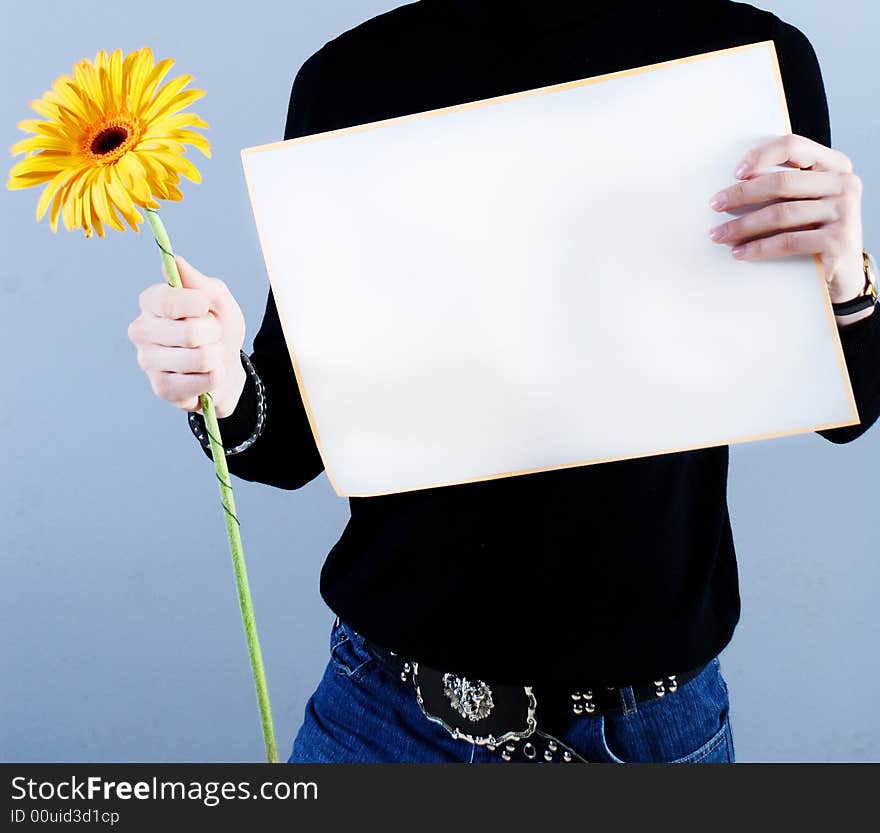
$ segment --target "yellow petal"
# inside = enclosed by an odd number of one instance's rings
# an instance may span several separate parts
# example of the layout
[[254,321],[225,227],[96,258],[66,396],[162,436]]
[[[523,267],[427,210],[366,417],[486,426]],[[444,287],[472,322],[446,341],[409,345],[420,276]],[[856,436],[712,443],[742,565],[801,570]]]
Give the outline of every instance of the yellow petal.
[[121,73],[121,100],[124,106],[128,99],[128,95],[131,88],[131,80],[133,70],[139,55],[139,50],[134,50],[127,55],[123,61]]
[[76,114],[63,104],[58,104],[56,115],[56,120],[63,128],[68,136],[76,136],[82,132],[82,128],[81,123]]
[[58,212],[61,204],[63,189],[59,189],[56,193],[51,205],[50,216],[50,225],[53,232],[57,232],[57,222]]
[[95,182],[99,175],[100,171],[96,168],[88,172],[88,177],[83,189],[83,197],[84,203],[83,207],[84,219],[87,218],[90,229],[86,236],[91,236],[90,231],[95,230],[100,238],[104,236],[104,228],[98,216],[94,198]]
[[150,100],[156,88],[175,62],[174,59],[164,59],[152,68],[143,84],[139,97],[135,102],[135,112],[140,112],[147,104]]
[[51,120],[57,122],[63,119],[67,123],[77,129],[79,128],[80,122],[79,118],[76,113],[69,108],[64,102],[62,98],[57,95],[54,90],[49,90],[44,95],[42,100],[46,106],[53,108],[52,113]]
[[[178,152],[183,152],[182,143],[188,143],[198,147],[206,156],[210,157],[210,144],[204,136],[191,130],[182,129],[181,125],[172,123],[173,117],[154,121],[142,135],[139,148],[143,146],[145,150],[154,149],[176,150]],[[178,115],[185,116],[190,114],[183,113]]]
[[106,112],[111,112],[116,109],[109,73],[109,68],[102,66],[96,70],[98,79],[100,86]]
[[99,218],[95,215],[94,202],[92,202],[92,223],[100,238],[104,238],[104,230],[103,225]]
[[168,193],[165,181],[160,179],[151,180],[151,193],[154,198],[159,199],[168,199]]
[[17,176],[48,169],[53,162],[58,168],[66,166],[71,158],[69,152],[52,149],[48,149],[38,152],[31,151],[27,157],[16,162],[10,170],[10,174]]
[[198,89],[193,89],[182,92],[160,109],[154,112],[153,116],[157,118],[166,114],[170,114],[183,109],[202,97],[206,94],[205,91]]
[[53,232],[57,232],[57,221],[59,216],[59,212],[63,207],[73,179],[73,177],[57,190],[50,210],[50,222]]
[[75,83],[73,78],[68,75],[62,75],[53,82],[53,89],[57,101],[63,103],[77,114],[79,118],[85,120],[88,116],[82,107],[79,98],[75,92],[75,88],[70,84]]
[[158,209],[159,205],[151,197],[151,191],[147,174],[142,164],[133,153],[126,153],[117,162],[118,171],[122,177],[124,185],[133,196],[134,201],[144,206]]
[[109,203],[103,182],[103,168],[96,168],[92,182],[91,191],[94,210],[93,215],[97,217],[102,221],[112,225],[112,220]]
[[108,112],[115,112],[122,108],[122,104],[119,93],[118,87],[114,87],[114,83],[111,74],[111,68],[109,65],[100,68],[98,74],[105,103]]
[[90,84],[86,76],[86,67],[89,65],[87,59],[82,59],[75,64],[73,68],[74,81],[77,88],[83,97],[90,100],[95,104],[93,91],[91,89]]
[[70,81],[73,81],[72,75],[64,74],[55,79],[52,84],[52,90],[60,97]]
[[82,202],[75,192],[73,188],[69,200],[72,207],[71,220],[72,229],[71,230],[82,226]]
[[75,80],[70,76],[65,75],[55,81],[54,88],[57,98],[57,102],[63,105],[69,110],[75,114],[77,118],[83,122],[87,122],[94,116],[91,110],[86,106],[81,98],[77,88]]
[[126,188],[121,179],[115,165],[108,165],[109,174],[108,179],[108,192],[114,203],[118,208],[124,219],[127,221],[134,231],[138,231],[137,223],[143,221],[142,217],[137,211]]
[[10,170],[10,176],[17,177],[46,172],[56,172],[66,165],[60,164],[60,160],[58,156],[47,154],[37,154],[37,155],[18,161]]
[[37,133],[47,126],[54,127],[54,123],[38,119],[27,119],[16,122],[16,126],[19,130]]
[[83,59],[74,66],[74,74],[77,85],[98,112],[104,112],[105,105],[99,79],[95,68],[87,59]]
[[187,127],[209,128],[209,124],[202,119],[196,114],[192,112],[179,112],[158,117],[151,122],[147,132],[156,131],[161,133],[180,128]]
[[121,49],[117,48],[111,55],[109,69],[109,80],[114,102],[116,107],[121,108],[124,104],[124,99],[122,77],[123,58]]
[[36,220],[40,221],[48,208],[51,200],[56,191],[70,180],[77,173],[77,169],[69,169],[58,173],[48,184],[44,189],[39,199],[36,210]]
[[82,175],[71,181],[70,191],[67,198],[73,205],[73,220],[74,228],[81,227],[86,230],[85,217],[85,207],[83,197],[83,191],[91,171],[85,170]]
[[202,135],[190,130],[177,130],[170,133],[170,138],[181,142],[190,144],[200,150],[207,158],[211,157],[210,145],[207,139]]
[[50,180],[55,176],[55,172],[50,171],[24,176],[10,177],[7,182],[7,190],[19,190],[37,185]]
[[182,91],[184,87],[193,80],[193,76],[188,74],[184,74],[170,81],[161,88],[142,114],[142,118],[148,122]]
[[[86,91],[80,89],[74,84],[71,88],[75,94],[79,102],[80,106],[86,113],[85,123],[94,123],[101,118],[103,114],[95,102],[93,102]],[[67,102],[61,102],[66,105]]]
[[93,188],[94,202],[99,218],[104,222],[120,231],[124,231],[125,227],[117,216],[111,203],[107,191],[108,186],[107,184],[109,175],[108,166],[102,166],[99,170]]
[[144,153],[148,152],[151,153],[158,151],[169,153],[177,153],[182,154],[185,150],[185,146],[181,143],[166,136],[157,136],[149,139],[141,140],[137,146],[138,150]]
[[15,164],[9,173],[10,182],[22,183],[16,187],[27,187],[49,179],[62,169],[69,168],[70,164],[61,163],[53,165],[43,165],[33,169],[28,167],[41,157],[47,156],[48,152],[28,157]]
[[136,105],[142,94],[144,85],[151,69],[153,65],[153,57],[152,52],[149,47],[145,47],[139,51],[132,68],[128,86],[127,109],[131,112],[137,112]]
[[[46,149],[31,157],[32,158],[36,158],[38,156],[43,159],[54,159],[59,160],[61,164],[66,164],[66,160],[72,159],[71,154],[68,150]],[[24,162],[24,159],[19,161]]]
[[91,181],[94,170],[86,172],[82,180],[82,186],[79,193],[79,198],[82,208],[82,223],[87,238],[92,236],[92,215],[91,192]]
[[38,151],[43,150],[53,150],[64,151],[69,153],[72,149],[71,143],[58,138],[45,136],[36,136],[17,141],[10,149],[10,154],[15,155],[30,150]]
[[187,159],[181,155],[159,151],[152,151],[153,157],[163,164],[179,172],[195,183],[201,183],[201,175],[195,166]]
[[46,150],[41,153],[26,158],[12,166],[9,171],[9,177],[16,179],[23,179],[29,182],[39,179],[46,173],[55,176],[58,172],[78,165],[68,153],[62,153],[56,150]]
[[20,121],[16,125],[20,130],[32,132],[38,135],[42,135],[49,136],[61,139],[70,139],[64,127],[53,122],[32,119]]
[[75,207],[74,201],[66,197],[62,201],[61,211],[62,213],[62,217],[65,227],[68,231],[72,231],[75,225],[74,215]]
[[51,120],[55,119],[57,111],[57,106],[51,102],[44,98],[32,99],[29,106],[45,118]]
[[178,172],[172,169],[167,168],[157,160],[150,157],[142,156],[140,158],[150,174],[151,188],[154,194],[162,198],[166,198],[165,193],[165,189],[169,186],[177,184],[180,180],[180,176]]
[[164,168],[158,163],[153,161],[149,155],[134,151],[131,155],[137,159],[144,169],[146,173],[152,194],[161,199],[165,198],[165,189],[164,184],[166,177]]

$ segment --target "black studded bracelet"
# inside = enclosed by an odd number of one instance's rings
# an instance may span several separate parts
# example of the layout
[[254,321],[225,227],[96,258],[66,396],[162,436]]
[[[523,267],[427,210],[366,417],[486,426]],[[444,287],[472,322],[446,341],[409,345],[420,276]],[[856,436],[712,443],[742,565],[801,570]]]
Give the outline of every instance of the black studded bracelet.
[[[243,441],[231,448],[224,448],[225,457],[240,453],[250,447],[263,432],[266,420],[266,402],[264,386],[249,357],[244,351],[240,350],[241,361],[246,371],[253,379],[255,384],[257,403],[257,422],[252,434]],[[191,411],[188,415],[188,422],[193,433],[205,449],[211,450],[210,440],[206,433],[206,428],[203,415]]]

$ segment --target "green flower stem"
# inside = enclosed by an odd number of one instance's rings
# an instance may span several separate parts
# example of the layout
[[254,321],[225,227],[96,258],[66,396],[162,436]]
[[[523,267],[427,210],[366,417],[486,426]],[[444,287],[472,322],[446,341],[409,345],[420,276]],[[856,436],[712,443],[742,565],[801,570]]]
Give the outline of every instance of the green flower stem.
[[[249,587],[238,522],[225,454],[211,394],[207,393],[200,396],[201,409],[204,416],[223,505],[241,613],[252,669],[260,712],[264,742],[269,763],[279,763],[271,713],[271,709]],[[182,287],[181,281],[168,236],[163,223],[155,209],[144,209],[160,248],[169,284],[174,287]]]

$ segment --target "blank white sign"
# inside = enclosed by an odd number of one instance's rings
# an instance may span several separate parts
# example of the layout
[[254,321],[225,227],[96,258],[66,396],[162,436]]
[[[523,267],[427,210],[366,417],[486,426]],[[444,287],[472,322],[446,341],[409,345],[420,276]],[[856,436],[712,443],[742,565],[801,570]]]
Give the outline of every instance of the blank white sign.
[[743,263],[708,238],[708,228],[730,217],[709,208],[710,195],[734,182],[733,169],[748,148],[791,129],[772,40],[621,72],[245,149],[241,154],[264,257],[296,376],[328,477],[339,496],[371,496],[852,425],[859,421],[819,258],[812,255]]

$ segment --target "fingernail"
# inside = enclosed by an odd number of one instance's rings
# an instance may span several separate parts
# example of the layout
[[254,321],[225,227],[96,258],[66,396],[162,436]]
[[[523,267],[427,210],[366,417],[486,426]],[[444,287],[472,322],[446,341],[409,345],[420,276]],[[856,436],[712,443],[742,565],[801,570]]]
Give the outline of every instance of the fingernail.
[[743,178],[748,171],[748,165],[745,163],[741,163],[737,169],[734,174],[736,178]]
[[745,246],[736,246],[730,251],[734,257],[738,257],[742,256],[745,252]]
[[715,241],[719,241],[723,239],[725,235],[725,226],[717,226],[719,227],[712,228],[709,232],[709,237]]
[[722,209],[726,204],[727,201],[724,192],[720,192],[713,196],[710,202],[710,205],[713,209],[718,210]]

